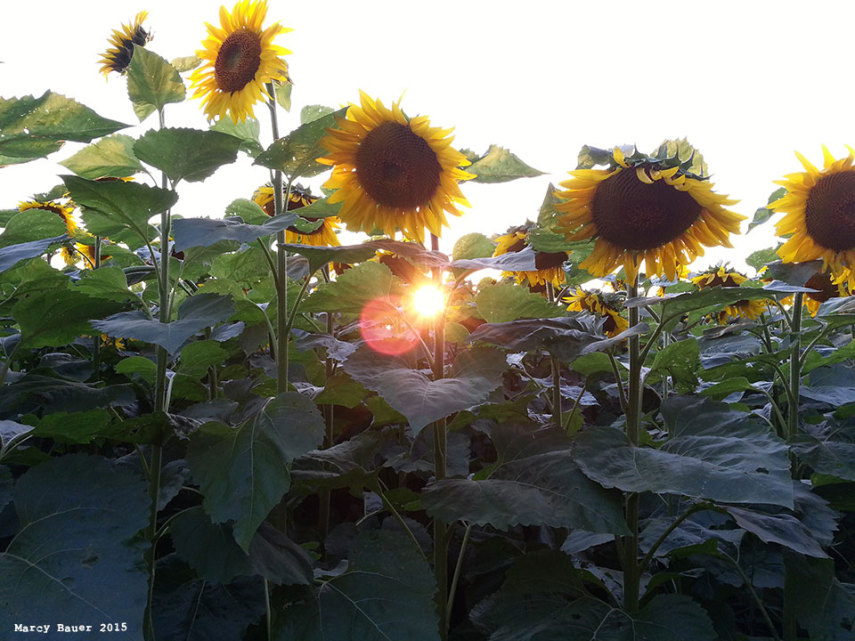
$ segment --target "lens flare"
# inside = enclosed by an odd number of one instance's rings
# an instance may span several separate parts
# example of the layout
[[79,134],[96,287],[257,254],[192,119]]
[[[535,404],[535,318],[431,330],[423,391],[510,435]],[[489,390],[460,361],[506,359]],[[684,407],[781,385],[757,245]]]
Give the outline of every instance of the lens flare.
[[371,349],[383,354],[392,355],[399,355],[410,351],[418,344],[419,338],[414,329],[405,322],[401,312],[399,303],[396,299],[387,297],[373,300],[365,305],[360,316],[360,328],[363,338]]
[[445,305],[445,297],[442,291],[434,285],[424,285],[417,290],[413,295],[411,305],[412,309],[420,316],[425,317],[431,317],[435,316],[441,312]]

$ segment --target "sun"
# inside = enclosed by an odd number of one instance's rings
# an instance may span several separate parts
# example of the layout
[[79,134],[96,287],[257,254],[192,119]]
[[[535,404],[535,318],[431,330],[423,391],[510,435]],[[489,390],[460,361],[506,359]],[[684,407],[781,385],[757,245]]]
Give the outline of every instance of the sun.
[[460,168],[470,164],[462,154],[451,147],[451,130],[431,126],[427,116],[407,117],[396,102],[389,108],[360,91],[361,105],[351,104],[344,118],[337,118],[337,128],[328,129],[320,145],[329,152],[317,161],[335,167],[324,187],[336,190],[329,198],[330,203],[342,202],[340,216],[351,231],[379,231],[392,237],[398,229],[407,238],[424,244],[425,230],[440,237],[442,227],[447,225],[446,213],[459,216],[458,205],[470,206],[459,188],[458,182],[474,177]]
[[554,193],[563,202],[555,206],[561,213],[558,226],[570,240],[595,239],[593,252],[578,266],[596,277],[606,276],[622,266],[631,282],[635,280],[643,262],[647,276],[658,275],[675,281],[680,267],[690,264],[695,258],[704,254],[704,246],[731,246],[728,235],[739,232],[740,223],[745,217],[724,208],[737,202],[714,192],[712,183],[704,176],[694,173],[693,154],[687,160],[662,152],[652,157],[635,151],[628,157],[617,147],[612,151],[609,169],[586,168],[570,172],[571,179],[559,184],[565,189]]
[[223,5],[220,10],[220,28],[207,23],[208,37],[202,42],[203,48],[195,53],[205,62],[190,75],[191,87],[195,89],[193,97],[202,99],[204,112],[209,119],[230,116],[235,122],[242,122],[248,117],[254,117],[253,105],[270,97],[264,84],[274,81],[288,82],[288,66],[280,57],[292,52],[272,43],[275,37],[290,30],[276,22],[266,28],[261,28],[268,9],[266,0],[239,0],[230,14]]
[[439,288],[434,285],[428,284],[420,287],[413,293],[411,307],[419,316],[427,318],[436,316],[441,313],[445,306],[445,295]]

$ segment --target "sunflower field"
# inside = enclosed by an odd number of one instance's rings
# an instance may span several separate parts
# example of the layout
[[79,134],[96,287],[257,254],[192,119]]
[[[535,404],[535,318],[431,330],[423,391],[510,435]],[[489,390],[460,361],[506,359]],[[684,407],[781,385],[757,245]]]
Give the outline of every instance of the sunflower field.
[[[276,43],[289,30],[267,17],[267,0],[242,0],[222,10],[195,56],[167,61],[152,49],[145,10],[113,33],[100,70],[124,86],[145,134],[117,133],[129,127],[61,94],[0,98],[0,167],[54,157],[68,173],[46,177],[44,194],[2,193],[0,260],[0,638],[261,641],[576,641],[855,640],[855,310],[855,152],[814,165],[806,156],[749,221],[729,209],[735,202],[716,191],[703,155],[685,140],[665,140],[657,149],[583,147],[567,179],[531,206],[531,217],[496,238],[473,232],[458,239],[450,256],[439,250],[439,237],[467,209],[466,183],[500,183],[541,174],[498,144],[481,154],[453,147],[452,131],[365,92],[344,108],[311,105],[292,115],[288,51]],[[181,191],[237,161],[254,166],[260,179],[218,217],[190,217]],[[720,264],[697,272],[694,260],[757,225],[774,226],[781,243],[748,256],[753,275]],[[169,106],[199,100],[199,128],[169,127]],[[70,156],[61,155],[66,140],[84,144]]]

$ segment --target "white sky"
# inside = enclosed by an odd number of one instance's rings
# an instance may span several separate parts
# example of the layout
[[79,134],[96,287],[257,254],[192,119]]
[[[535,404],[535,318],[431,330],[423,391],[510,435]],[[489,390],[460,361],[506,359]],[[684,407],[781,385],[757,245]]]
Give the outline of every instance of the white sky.
[[[294,82],[292,111],[279,126],[284,133],[297,126],[300,107],[311,104],[338,105],[357,100],[360,87],[388,105],[406,92],[402,105],[409,114],[429,114],[432,124],[455,129],[455,146],[483,153],[492,142],[504,146],[547,175],[499,185],[463,185],[472,207],[443,234],[441,248],[449,253],[456,237],[474,230],[490,235],[535,217],[549,182],[564,180],[583,144],[600,147],[634,143],[649,153],[665,138],[687,137],[706,156],[717,191],[741,200],[733,209],[750,217],[776,187],[772,181],[801,168],[792,151],[798,150],[819,165],[823,142],[839,157],[854,142],[855,84],[850,80],[855,2],[720,0],[704,2],[574,1],[483,1],[337,0],[294,2],[270,0],[267,22],[277,20],[294,30],[276,41],[294,52],[287,57]],[[103,116],[131,124],[137,121],[126,98],[125,80],[113,74],[106,83],[96,64],[111,31],[143,9],[150,11],[146,26],[156,35],[149,48],[168,59],[193,54],[206,34],[204,22],[218,23],[219,2],[163,0],[105,2],[34,0],[27,2],[4,1],[0,29],[0,96],[11,97],[53,89],[90,106]],[[248,196],[269,177],[244,156],[203,183],[180,186],[179,215],[219,217],[232,199]],[[0,170],[0,208],[7,208],[58,182],[55,175],[68,172],[54,161],[67,158],[83,145],[70,143],[50,159]],[[771,244],[771,234],[757,231],[737,239],[738,251],[712,251],[698,265],[722,258],[740,266],[740,257]],[[206,127],[199,100],[167,107],[167,125]],[[264,145],[270,141],[265,109],[258,109]],[[139,129],[122,131],[136,136],[157,125],[153,115]]]

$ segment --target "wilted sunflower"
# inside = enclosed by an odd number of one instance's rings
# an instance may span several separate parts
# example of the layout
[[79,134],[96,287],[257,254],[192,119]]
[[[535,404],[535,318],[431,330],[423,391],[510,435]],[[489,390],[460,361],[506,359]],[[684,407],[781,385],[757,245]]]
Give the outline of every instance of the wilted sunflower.
[[[554,287],[559,289],[563,286],[566,279],[566,274],[563,268],[563,263],[567,260],[568,252],[535,252],[535,271],[510,272],[503,272],[501,276],[514,277],[518,283],[522,284],[527,281],[530,287],[536,288],[550,282]],[[527,245],[528,232],[523,229],[516,229],[494,239],[497,245],[493,255],[494,257],[510,253],[515,253],[523,250]]]
[[106,76],[112,71],[124,74],[131,61],[134,50],[134,45],[145,46],[152,38],[151,34],[144,29],[142,24],[148,15],[148,11],[140,11],[130,24],[121,24],[121,30],[114,30],[109,40],[110,48],[101,56],[101,72]]
[[[845,268],[855,267],[855,167],[855,151],[847,146],[850,155],[837,161],[823,145],[824,169],[818,169],[799,153],[795,154],[807,171],[787,175],[784,180],[774,182],[785,187],[787,192],[784,196],[769,204],[768,208],[787,214],[775,225],[778,235],[790,237],[777,252],[784,262],[804,262],[822,258],[825,269],[839,276]],[[855,286],[851,279],[848,287]]]
[[575,293],[562,299],[569,304],[568,311],[587,311],[606,319],[602,329],[607,336],[613,337],[628,329],[629,324],[627,319],[621,316],[619,299],[618,295],[611,295],[601,292],[589,292],[577,287]]
[[[730,318],[739,318],[756,319],[768,309],[769,303],[763,299],[747,299],[737,301],[725,307],[720,311],[710,315],[710,318],[719,324],[726,324]],[[747,277],[735,271],[728,269],[724,266],[718,266],[691,278],[692,282],[701,290],[716,287],[735,288],[747,281]]]
[[[44,202],[33,200],[19,203],[18,208],[19,212],[36,209],[50,212],[55,214],[61,218],[65,224],[68,235],[75,236],[78,227],[73,215],[74,207],[69,204],[64,204],[58,201],[50,201]],[[62,253],[63,258],[67,265],[74,264],[74,255],[70,246],[63,246]]]
[[[300,231],[297,227],[293,226],[286,228],[286,243],[300,243],[315,246],[337,246],[341,244],[336,233],[340,222],[338,218],[333,216],[322,218],[305,218],[310,223],[320,223],[316,228],[310,231]],[[294,211],[316,202],[319,199],[300,187],[292,187],[285,211]],[[274,188],[268,185],[258,188],[253,196],[253,201],[261,207],[268,216],[275,216],[274,199]]]
[[262,30],[262,25],[268,9],[266,0],[238,0],[230,14],[223,5],[220,9],[220,28],[206,22],[208,36],[202,43],[204,49],[196,51],[196,55],[206,61],[190,74],[191,88],[195,88],[194,98],[201,97],[204,104],[204,112],[209,119],[230,115],[234,121],[241,122],[248,117],[254,117],[253,105],[269,96],[264,84],[274,81],[288,82],[288,66],[279,56],[292,53],[288,50],[273,44],[273,39],[279,34],[291,31],[277,22]]
[[562,229],[570,240],[596,239],[593,251],[579,266],[594,276],[605,276],[622,265],[630,282],[635,282],[641,262],[645,262],[647,275],[664,275],[670,280],[676,279],[679,265],[686,265],[704,253],[703,246],[730,246],[729,233],[737,233],[744,217],[723,208],[736,202],[712,191],[713,185],[703,176],[695,173],[692,158],[686,161],[663,152],[665,145],[655,157],[635,152],[628,157],[617,147],[610,154],[609,169],[581,169],[569,172],[573,178],[561,183],[565,190],[556,192],[557,197],[566,201],[555,206],[563,215],[558,219]]
[[459,190],[458,181],[473,177],[459,168],[470,164],[461,153],[451,147],[451,129],[431,127],[427,116],[406,117],[396,102],[389,108],[360,91],[361,105],[351,104],[345,117],[337,119],[338,128],[328,130],[320,144],[330,153],[317,161],[335,167],[325,187],[338,190],[328,199],[330,203],[343,202],[340,217],[352,230],[369,232],[378,228],[391,237],[397,228],[409,239],[424,243],[424,229],[439,237],[442,225],[447,225],[445,213],[460,215],[456,204],[470,205]]

